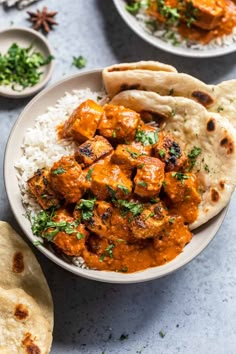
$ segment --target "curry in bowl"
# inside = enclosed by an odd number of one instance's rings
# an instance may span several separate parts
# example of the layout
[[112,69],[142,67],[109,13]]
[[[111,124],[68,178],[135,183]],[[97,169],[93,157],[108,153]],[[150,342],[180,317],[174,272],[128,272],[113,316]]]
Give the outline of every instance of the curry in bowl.
[[70,257],[83,257],[87,268],[129,273],[165,264],[176,257],[191,240],[192,234],[188,226],[194,222],[198,215],[198,206],[201,201],[197,174],[192,171],[201,150],[196,146],[186,154],[184,146],[170,133],[161,128],[161,123],[154,125],[146,123],[149,119],[148,114],[144,112],[140,114],[121,105],[107,104],[102,106],[91,100],[87,100],[78,106],[64,123],[57,128],[58,139],[74,140],[76,145],[74,153],[60,158],[52,166],[38,169],[28,181],[29,190],[42,209],[32,219],[32,231],[46,242],[50,242],[54,248]]

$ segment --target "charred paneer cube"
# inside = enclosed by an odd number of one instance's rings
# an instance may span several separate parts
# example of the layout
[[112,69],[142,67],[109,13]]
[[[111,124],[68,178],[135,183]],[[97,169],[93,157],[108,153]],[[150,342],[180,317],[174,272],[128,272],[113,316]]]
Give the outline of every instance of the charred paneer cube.
[[164,163],[158,159],[153,157],[149,157],[141,156],[139,159],[139,168],[137,168],[137,172],[135,176],[134,181],[135,186],[134,191],[139,196],[148,198],[157,196],[161,189],[164,179]]
[[136,112],[130,109],[126,108],[122,106],[117,106],[108,104],[104,106],[104,112],[100,121],[98,128],[100,134],[105,137],[113,141],[121,142],[129,142],[133,140],[135,136],[136,130],[140,123],[140,115]]
[[183,147],[178,143],[174,140],[173,136],[164,132],[160,132],[158,142],[154,145],[153,149],[154,153],[155,156],[165,163],[165,171],[179,171],[180,169],[184,169],[188,164],[188,159],[183,150]]
[[87,141],[81,145],[79,147],[75,152],[75,158],[76,160],[83,168],[89,166],[99,159],[104,157],[113,151],[113,147],[111,145],[108,140],[101,136],[98,136],[98,135],[93,138]]
[[65,138],[71,137],[80,143],[82,143],[89,139],[93,138],[95,134],[101,117],[103,112],[103,108],[95,102],[91,100],[87,100],[78,107],[73,111],[71,115],[65,123],[63,128],[62,135]]
[[166,209],[161,202],[148,206],[147,206],[140,215],[134,217],[130,224],[131,232],[134,238],[139,239],[143,239],[156,237],[163,232],[164,229],[168,226],[169,222],[169,217]]
[[120,165],[114,164],[107,157],[105,159],[94,164],[93,167],[91,179],[91,186],[90,188],[93,194],[99,199],[105,199],[114,197],[121,198],[125,198],[129,197],[132,191],[132,182],[130,178],[129,179],[129,175],[128,170],[122,169]]
[[81,180],[80,181],[80,176],[82,171],[81,167],[75,160],[74,156],[64,156],[58,161],[54,163],[50,171],[50,183],[53,190],[61,196],[61,198],[64,198],[67,204],[77,202],[82,196],[85,191],[84,186]]
[[168,207],[169,207],[172,213],[180,214],[183,218],[185,222],[189,224],[193,222],[197,218],[198,212],[198,205],[200,204],[201,200],[198,190],[198,185],[197,178],[195,174],[188,173],[174,172],[169,172],[165,174],[164,187],[164,191],[169,199]]
[[35,173],[33,177],[32,177],[27,181],[29,189],[32,194],[36,199],[36,200],[44,210],[45,210],[51,207],[57,207],[60,203],[58,196],[52,188],[51,188],[49,180],[49,170],[45,169],[40,169],[35,172]]

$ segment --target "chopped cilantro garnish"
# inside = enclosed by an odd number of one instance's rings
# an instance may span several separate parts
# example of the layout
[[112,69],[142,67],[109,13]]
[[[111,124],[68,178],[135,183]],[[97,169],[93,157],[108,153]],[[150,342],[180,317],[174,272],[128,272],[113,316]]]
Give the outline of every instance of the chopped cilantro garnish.
[[115,129],[112,133],[112,137],[115,138],[116,138],[117,135]]
[[96,200],[96,198],[92,198],[92,199],[85,200],[87,199],[81,199],[80,203],[76,208],[77,210],[81,210],[81,215],[83,220],[87,220],[91,219],[93,215],[93,211]]
[[147,183],[143,181],[140,181],[136,184],[139,186],[146,187],[147,185]]
[[76,68],[81,69],[85,67],[87,62],[85,58],[84,57],[80,55],[80,56],[77,57],[73,56],[73,61],[72,63]]
[[175,178],[180,181],[181,181],[182,184],[184,184],[184,180],[189,179],[190,177],[181,172],[174,172],[170,175],[173,175],[171,176]]
[[116,186],[126,194],[128,195],[130,192],[130,190],[126,187],[122,185],[118,184],[118,186]]
[[174,223],[175,222],[175,218],[169,218],[169,223]]
[[156,131],[148,131],[140,130],[138,129],[136,133],[135,140],[139,142],[144,146],[151,145],[155,144],[158,140],[158,132]]
[[178,24],[180,17],[179,11],[177,7],[171,7],[167,5],[166,6],[165,0],[156,0],[157,6],[158,8],[158,12],[165,18],[167,23],[170,24],[174,25]]
[[101,263],[103,261],[106,256],[110,256],[108,257],[113,258],[113,249],[115,246],[114,244],[110,244],[109,246],[105,248],[105,252],[101,255],[99,259]]
[[88,171],[88,172],[86,176],[86,180],[91,181],[92,180],[91,175],[92,177],[93,168],[90,168]]
[[62,174],[66,172],[66,170],[62,168],[58,168],[52,171],[53,176],[54,175],[58,175]]
[[84,234],[83,234],[79,232],[77,232],[76,237],[80,240],[84,238]]
[[161,158],[165,157],[165,151],[163,150],[159,150],[159,152],[158,153]]
[[145,164],[143,163],[137,166],[138,169],[142,169],[143,168]]
[[128,148],[126,148],[126,150],[130,155],[133,159],[137,159],[139,157],[145,155],[143,153],[139,153],[132,151]]
[[37,70],[42,66],[47,65],[53,59],[55,59],[51,55],[46,58],[39,52],[34,50],[32,45],[26,48],[22,48],[17,45],[19,44],[13,43],[8,50],[6,54],[0,54],[0,85],[12,86],[10,87],[16,91],[21,91],[28,87],[36,85],[40,80],[43,72]]
[[172,108],[171,111],[171,115],[174,116],[176,115],[176,110]]
[[193,148],[188,155],[189,160],[190,164],[189,170],[191,170],[195,165],[197,157],[201,154],[202,151],[201,148],[194,146]]
[[43,242],[39,240],[37,240],[32,243],[36,246],[40,246],[43,245]]
[[220,105],[219,107],[218,105],[217,112],[219,113],[225,109]]
[[209,166],[206,164],[205,163],[204,168],[206,172],[210,172]]
[[141,214],[144,209],[143,205],[137,202],[131,202],[124,200],[117,200],[118,206],[121,211],[121,213],[122,217],[126,217],[129,212],[133,215],[129,218],[129,222],[131,222],[132,221],[134,217]]
[[164,336],[167,334],[162,331],[159,331],[159,336],[162,338],[166,337]]
[[120,272],[124,273],[128,272],[128,267],[125,266],[120,269],[117,271]]
[[140,2],[134,2],[130,4],[127,4],[125,7],[125,8],[127,11],[134,15],[138,12],[141,6]]

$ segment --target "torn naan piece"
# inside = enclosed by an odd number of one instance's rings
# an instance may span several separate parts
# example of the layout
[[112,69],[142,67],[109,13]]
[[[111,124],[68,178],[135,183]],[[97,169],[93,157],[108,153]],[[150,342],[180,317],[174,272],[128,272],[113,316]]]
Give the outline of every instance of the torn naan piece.
[[30,248],[8,223],[0,221],[0,266],[1,270],[0,287],[6,289],[20,288],[24,290],[28,295],[32,296],[39,306],[40,307],[45,318],[49,323],[51,331],[53,327],[53,303],[51,293],[41,268],[35,256]]
[[192,170],[198,175],[199,183],[199,192],[201,196],[201,202],[199,206],[198,217],[195,222],[190,225],[190,229],[195,229],[209,220],[220,212],[228,203],[236,185],[236,132],[229,120],[216,113],[208,112],[204,107],[193,101],[186,98],[181,97],[161,96],[153,92],[134,90],[121,92],[112,99],[111,104],[118,105],[122,105],[141,113],[143,112],[148,113],[153,116],[161,128],[175,136],[177,140],[185,146],[185,151],[187,156],[194,147],[199,148],[201,152],[197,158]]
[[40,354],[48,354],[50,351],[52,340],[52,332],[49,324],[43,315],[41,310],[37,303],[22,289],[15,289],[7,290],[0,287],[0,353],[9,354],[25,354],[29,353]]
[[118,93],[127,90],[135,89],[153,92],[155,92],[163,96],[175,96],[188,98],[193,100],[205,107],[209,111],[218,113],[230,120],[230,121],[236,129],[236,80],[225,81],[217,85],[208,85],[201,81],[185,73],[179,73],[173,70],[169,70],[169,71],[161,69],[161,63],[158,63],[160,70],[152,70],[151,66],[148,70],[139,67],[135,68],[138,63],[132,63],[123,70],[123,64],[116,64],[116,70],[112,70],[113,66],[103,69],[103,80],[106,91],[111,98]]

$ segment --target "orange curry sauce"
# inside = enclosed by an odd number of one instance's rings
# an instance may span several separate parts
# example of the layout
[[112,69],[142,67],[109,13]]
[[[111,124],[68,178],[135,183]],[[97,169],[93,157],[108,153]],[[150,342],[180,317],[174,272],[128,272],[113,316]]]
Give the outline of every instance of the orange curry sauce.
[[[207,44],[213,39],[231,34],[236,24],[236,1],[234,0],[166,0],[165,4],[170,7],[180,9],[180,21],[177,28],[182,37],[192,41]],[[158,11],[157,1],[151,0],[147,13],[158,20],[160,22],[168,24],[167,19],[160,15]],[[186,4],[191,4],[192,8],[195,9],[195,19],[190,26],[185,16],[183,5],[186,9]]]
[[[191,170],[191,166],[183,148],[172,135],[151,126],[145,125],[138,113],[120,106],[106,105],[102,107],[88,99],[76,109],[63,126],[57,127],[60,137],[73,139],[79,144],[73,156],[64,156],[53,164],[52,168],[38,170],[28,181],[29,188],[39,204],[47,213],[52,215],[47,227],[41,231],[41,236],[53,243],[56,248],[68,256],[83,257],[87,266],[92,269],[130,273],[165,264],[176,257],[191,240],[192,235],[188,227],[198,216],[198,206],[201,200],[198,191],[198,181],[196,176]],[[53,205],[55,208],[54,213],[49,212]]]

